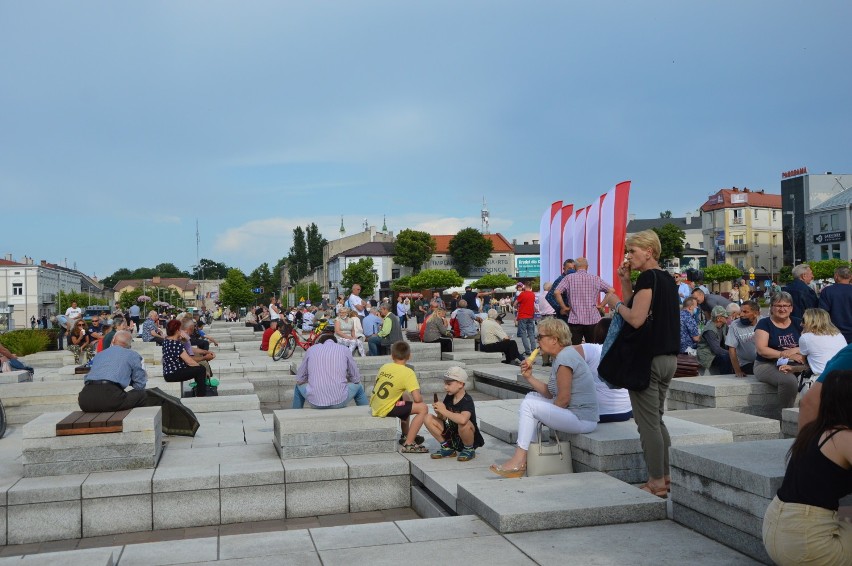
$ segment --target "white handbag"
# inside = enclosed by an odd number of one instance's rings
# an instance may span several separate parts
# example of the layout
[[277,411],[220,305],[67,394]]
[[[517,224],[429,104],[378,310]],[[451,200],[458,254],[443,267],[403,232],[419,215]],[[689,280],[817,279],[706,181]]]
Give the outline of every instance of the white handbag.
[[557,435],[555,443],[549,443],[545,445],[542,441],[542,424],[538,425],[538,443],[531,443],[527,455],[527,476],[531,477],[536,476],[553,475],[573,473],[573,469],[570,450],[570,443],[566,441],[561,443]]

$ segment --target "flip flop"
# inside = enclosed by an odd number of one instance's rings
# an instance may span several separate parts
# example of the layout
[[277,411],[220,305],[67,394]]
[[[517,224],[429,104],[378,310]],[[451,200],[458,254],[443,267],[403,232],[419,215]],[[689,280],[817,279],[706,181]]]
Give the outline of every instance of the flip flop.
[[658,497],[662,499],[667,499],[668,495],[668,491],[666,487],[661,488],[657,489],[652,488],[648,483],[646,483],[639,486],[639,490],[640,489]]

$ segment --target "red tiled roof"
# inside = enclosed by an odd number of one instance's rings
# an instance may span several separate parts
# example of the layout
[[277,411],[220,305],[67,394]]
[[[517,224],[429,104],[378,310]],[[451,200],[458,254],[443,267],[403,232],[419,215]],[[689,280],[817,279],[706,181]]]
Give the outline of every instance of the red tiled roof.
[[17,262],[4,259],[0,259],[0,266],[22,266],[25,265],[18,262]]
[[[514,249],[511,243],[501,234],[483,234],[486,238],[492,241],[493,247],[493,252],[513,253]],[[449,243],[456,235],[432,235],[436,243],[436,248],[434,253],[439,254],[449,254]]]
[[744,189],[733,188],[731,189],[722,189],[708,199],[700,208],[704,212],[728,208],[749,207],[771,208],[782,209],[782,199],[780,194],[767,194],[762,191],[755,191]]

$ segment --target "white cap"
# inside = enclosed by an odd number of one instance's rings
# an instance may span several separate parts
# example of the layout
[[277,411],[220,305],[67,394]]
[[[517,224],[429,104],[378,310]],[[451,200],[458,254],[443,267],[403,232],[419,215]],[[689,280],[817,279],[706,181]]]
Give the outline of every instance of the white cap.
[[467,384],[468,377],[467,372],[462,368],[458,366],[450,366],[445,373],[444,378],[445,381],[457,381],[463,384]]

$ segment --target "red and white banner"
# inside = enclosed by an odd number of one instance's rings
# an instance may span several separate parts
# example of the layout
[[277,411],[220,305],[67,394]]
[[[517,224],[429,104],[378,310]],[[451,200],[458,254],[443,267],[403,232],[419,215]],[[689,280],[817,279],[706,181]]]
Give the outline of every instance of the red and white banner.
[[620,296],[621,290],[616,271],[624,259],[624,247],[628,217],[630,180],[619,184],[584,207],[558,201],[551,204],[542,216],[540,226],[540,277],[541,285],[554,280],[561,274],[561,264],[565,259],[583,257],[589,259],[589,272],[599,275],[614,286]]

